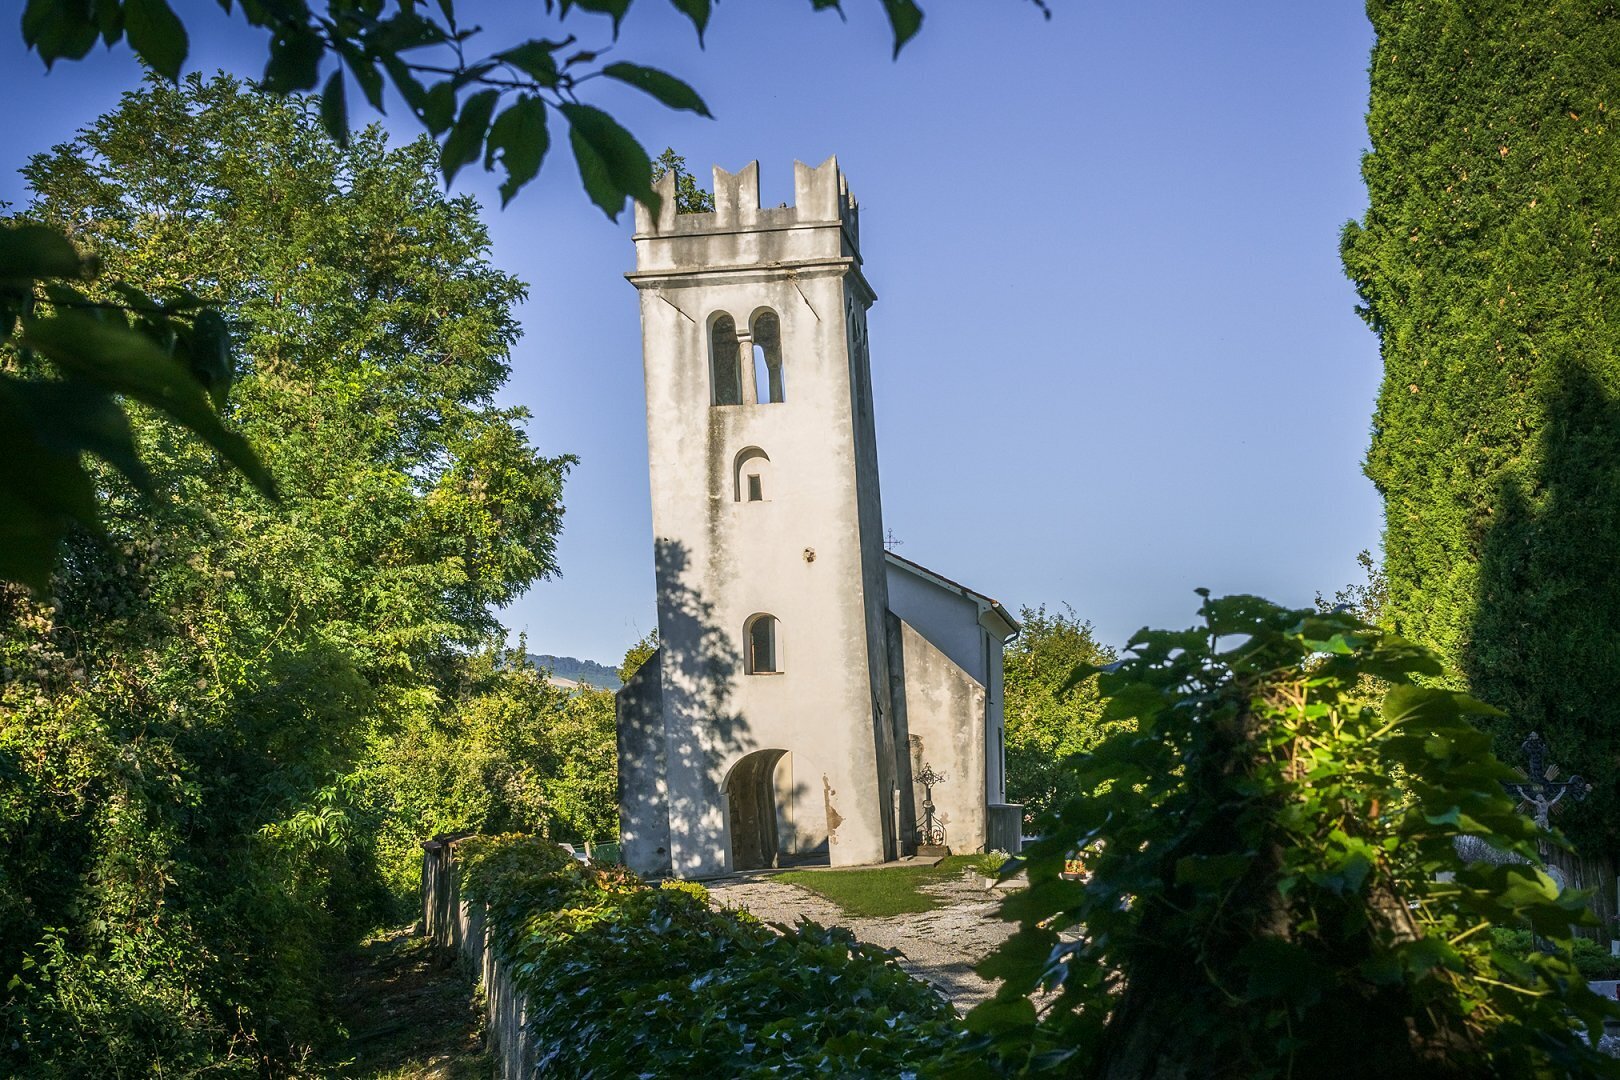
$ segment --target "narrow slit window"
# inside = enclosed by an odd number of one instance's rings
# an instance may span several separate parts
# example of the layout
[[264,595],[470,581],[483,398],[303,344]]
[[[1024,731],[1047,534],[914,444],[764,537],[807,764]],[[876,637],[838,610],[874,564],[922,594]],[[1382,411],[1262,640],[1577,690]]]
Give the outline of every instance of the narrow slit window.
[[773,400],[770,394],[769,374],[764,346],[757,340],[752,343],[752,368],[750,374],[754,381],[756,402],[765,403]]
[[749,674],[771,674],[780,673],[777,656],[776,626],[777,620],[769,614],[758,614],[750,620],[747,627],[747,670]]
[[714,320],[711,330],[710,353],[712,405],[742,405],[742,387],[739,368],[739,342],[735,322],[730,315],[722,314]]
[[771,477],[772,463],[764,451],[755,445],[741,450],[734,460],[734,501],[753,503],[766,501],[766,492],[772,489],[773,483]]

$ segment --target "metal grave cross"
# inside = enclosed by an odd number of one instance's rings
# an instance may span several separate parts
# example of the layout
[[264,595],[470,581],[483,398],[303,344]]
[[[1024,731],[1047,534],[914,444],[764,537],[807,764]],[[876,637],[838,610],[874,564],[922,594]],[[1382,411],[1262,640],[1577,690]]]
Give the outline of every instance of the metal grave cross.
[[1549,814],[1563,810],[1562,802],[1566,797],[1573,801],[1583,801],[1592,790],[1592,785],[1577,774],[1563,780],[1557,779],[1559,772],[1557,766],[1548,764],[1546,760],[1548,745],[1538,733],[1532,731],[1521,747],[1527,759],[1526,779],[1521,782],[1505,783],[1504,787],[1510,795],[1516,796],[1533,811],[1533,816],[1539,826],[1549,828]]

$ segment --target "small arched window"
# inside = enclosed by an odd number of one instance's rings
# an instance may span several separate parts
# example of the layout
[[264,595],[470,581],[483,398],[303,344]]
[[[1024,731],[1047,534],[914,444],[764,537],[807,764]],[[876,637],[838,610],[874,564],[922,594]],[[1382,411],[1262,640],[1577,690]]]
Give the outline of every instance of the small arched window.
[[763,450],[757,447],[747,447],[737,455],[734,473],[734,502],[766,502],[771,487],[770,460]]
[[773,615],[760,613],[751,617],[745,625],[746,668],[747,674],[781,674],[777,629],[778,621]]
[[759,402],[782,403],[785,399],[779,318],[774,311],[763,309],[753,315],[751,327],[754,357],[755,400]]
[[739,343],[735,321],[730,315],[722,313],[713,320],[710,334],[711,401],[713,405],[742,405],[742,387],[739,368]]

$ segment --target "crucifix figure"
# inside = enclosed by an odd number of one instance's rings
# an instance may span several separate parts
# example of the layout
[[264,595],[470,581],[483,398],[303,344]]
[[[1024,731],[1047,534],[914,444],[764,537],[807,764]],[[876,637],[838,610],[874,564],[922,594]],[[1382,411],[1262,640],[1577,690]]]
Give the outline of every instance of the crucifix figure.
[[1526,780],[1520,782],[1503,784],[1508,793],[1518,797],[1527,805],[1538,825],[1544,829],[1548,828],[1551,813],[1562,811],[1561,802],[1567,797],[1574,801],[1585,800],[1593,786],[1577,774],[1565,780],[1557,779],[1559,772],[1557,766],[1546,763],[1548,745],[1538,733],[1532,731],[1521,747],[1527,758]]

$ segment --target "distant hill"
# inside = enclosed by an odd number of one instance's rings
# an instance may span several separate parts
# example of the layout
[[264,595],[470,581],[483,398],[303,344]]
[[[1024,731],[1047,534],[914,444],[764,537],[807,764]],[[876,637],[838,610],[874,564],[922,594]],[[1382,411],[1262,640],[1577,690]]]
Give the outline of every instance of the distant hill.
[[549,669],[558,681],[587,684],[602,689],[617,690],[621,685],[616,669],[593,661],[564,656],[528,654],[526,659],[538,669]]

